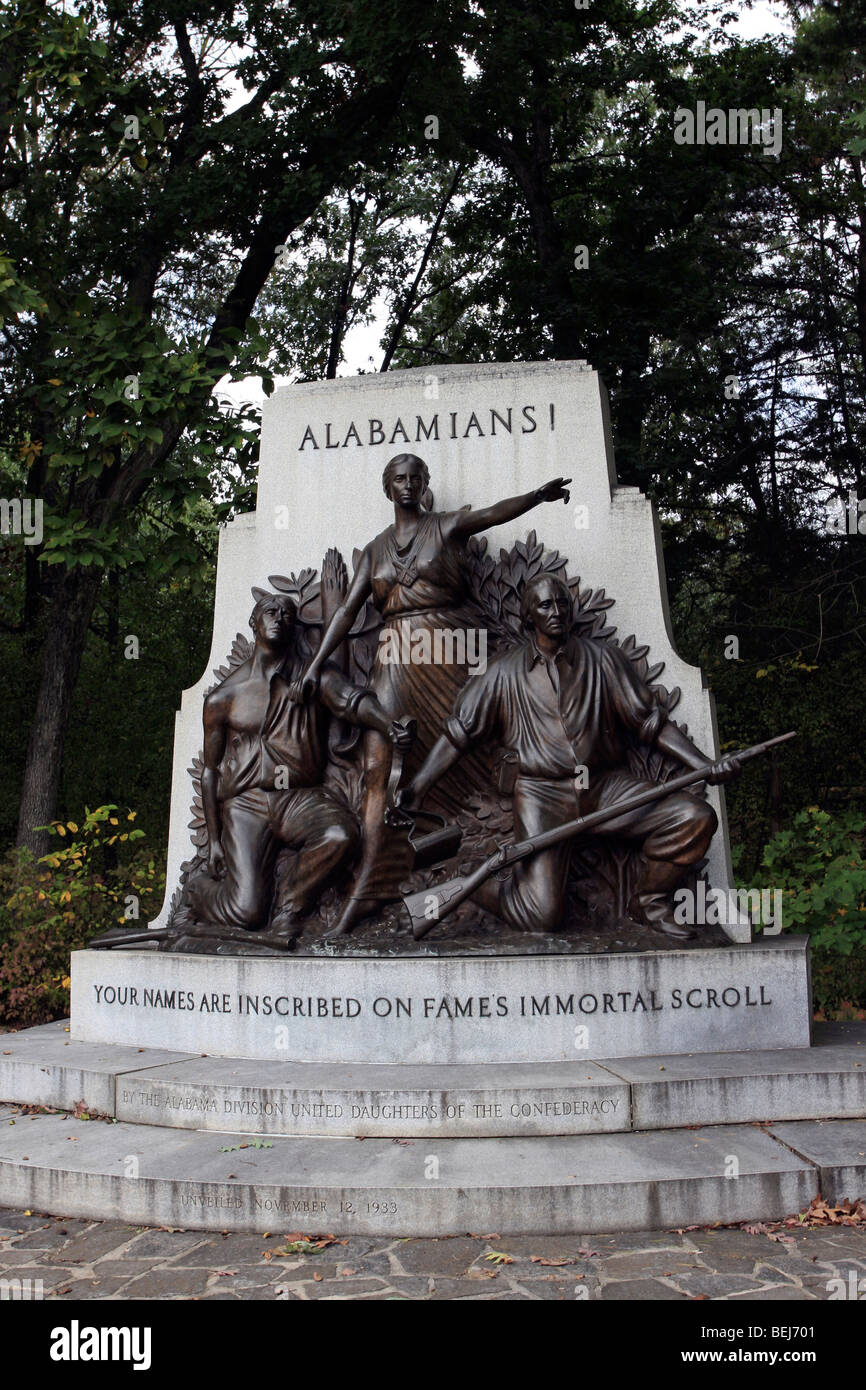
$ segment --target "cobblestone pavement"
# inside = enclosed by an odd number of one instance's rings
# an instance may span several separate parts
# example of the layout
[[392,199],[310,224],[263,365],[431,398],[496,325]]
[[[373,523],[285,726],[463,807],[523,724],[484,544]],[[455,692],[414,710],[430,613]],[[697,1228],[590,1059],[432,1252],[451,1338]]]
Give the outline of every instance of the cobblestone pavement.
[[[266,1235],[225,1234],[141,1228],[118,1222],[60,1218],[0,1209],[0,1280],[42,1281],[42,1297],[53,1300],[357,1300],[748,1300],[803,1301],[849,1298],[858,1285],[866,1302],[866,1230],[822,1228],[800,1230],[780,1240],[734,1228],[567,1237],[475,1235],[434,1239],[350,1237],[316,1251],[279,1254],[286,1246],[285,1231]],[[0,1286],[6,1297],[15,1285]]]

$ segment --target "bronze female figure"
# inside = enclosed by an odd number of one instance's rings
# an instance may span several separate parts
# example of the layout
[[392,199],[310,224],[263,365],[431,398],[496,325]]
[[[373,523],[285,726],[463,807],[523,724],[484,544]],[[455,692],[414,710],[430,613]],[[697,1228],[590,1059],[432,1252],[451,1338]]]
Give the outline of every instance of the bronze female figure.
[[[465,545],[470,536],[516,519],[543,502],[569,499],[568,479],[558,478],[535,490],[480,509],[439,512],[425,510],[421,502],[429,485],[429,471],[422,459],[407,453],[391,458],[383,473],[383,490],[394,506],[394,522],[365,546],[345,598],[324,633],[319,649],[295,692],[304,701],[316,696],[323,665],[348,634],[366,600],[370,597],[384,620],[383,638],[399,626],[399,646],[403,651],[424,649],[440,653],[436,661],[393,661],[394,645],[380,640],[369,686],[391,718],[409,715],[417,720],[418,734],[405,771],[410,777],[437,738],[457,692],[471,672],[467,664],[465,633],[479,618],[472,608],[466,580]],[[363,857],[338,923],[331,934],[340,935],[396,897],[409,869],[406,840],[390,831],[384,821],[393,748],[387,739],[368,729],[364,746]],[[442,642],[442,632],[464,632],[464,643]]]

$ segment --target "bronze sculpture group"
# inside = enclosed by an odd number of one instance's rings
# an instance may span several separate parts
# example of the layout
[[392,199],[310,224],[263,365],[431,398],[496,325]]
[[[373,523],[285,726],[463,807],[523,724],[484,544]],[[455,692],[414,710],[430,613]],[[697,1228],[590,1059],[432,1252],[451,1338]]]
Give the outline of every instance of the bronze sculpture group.
[[[202,846],[176,897],[167,947],[177,935],[291,946],[303,932],[324,891],[335,886],[341,895],[325,936],[337,939],[398,901],[413,871],[414,822],[425,807],[462,820],[479,786],[492,784],[511,807],[515,837],[526,840],[587,814],[606,812],[597,835],[640,852],[639,871],[626,907],[630,919],[674,939],[694,934],[673,920],[672,892],[705,856],[718,821],[698,786],[610,815],[610,808],[636,799],[656,784],[628,768],[629,748],[662,755],[669,770],[706,768],[708,782],[725,782],[740,769],[735,758],[711,762],[670,718],[664,701],[621,646],[575,625],[575,597],[558,568],[543,568],[523,584],[519,599],[519,633],[491,632],[493,657],[474,673],[458,636],[485,620],[472,591],[469,538],[519,517],[544,502],[568,501],[567,479],[557,478],[536,491],[482,508],[440,513],[429,508],[429,472],[421,458],[401,453],[385,468],[382,487],[394,507],[394,522],[359,551],[350,585],[338,555],[331,551],[322,566],[319,643],[312,656],[303,653],[297,597],[254,590],[253,647],[206,697],[200,787]],[[523,858],[508,874],[481,884],[471,901],[512,930],[533,934],[558,932],[570,926],[567,887],[575,856],[568,840]],[[336,722],[363,730],[356,808],[341,789],[324,784]],[[365,682],[348,679],[345,651],[370,608],[380,629]],[[397,660],[386,638],[399,630],[403,651],[435,653],[437,659]]]

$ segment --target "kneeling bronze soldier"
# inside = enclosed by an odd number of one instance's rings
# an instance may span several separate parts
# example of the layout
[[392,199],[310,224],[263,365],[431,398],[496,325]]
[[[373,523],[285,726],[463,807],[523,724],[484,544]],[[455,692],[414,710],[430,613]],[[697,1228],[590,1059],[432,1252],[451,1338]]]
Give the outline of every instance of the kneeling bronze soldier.
[[183,905],[195,919],[216,926],[254,931],[266,928],[274,894],[274,867],[279,850],[286,845],[298,851],[289,872],[280,885],[279,904],[270,923],[270,931],[290,937],[297,934],[299,919],[309,911],[360,842],[358,822],[350,807],[321,785],[327,757],[327,712],[345,721],[377,730],[402,747],[413,739],[405,724],[389,718],[373,693],[351,684],[333,662],[323,668],[318,700],[304,706],[291,702],[288,687],[302,674],[304,664],[292,640],[297,614],[295,604],[284,593],[265,596],[256,605],[249,621],[256,638],[252,655],[207,696],[204,707],[204,769],[201,782],[203,807],[209,837],[208,866],[186,883]]
[[[668,718],[625,654],[607,641],[571,634],[572,596],[562,579],[545,573],[528,582],[520,604],[525,640],[492,662],[484,673],[469,679],[459,694],[444,731],[410,784],[398,795],[399,806],[410,811],[472,743],[499,742],[518,764],[513,803],[515,839],[525,840],[591,812],[606,808],[654,785],[633,775],[624,765],[628,739],[656,746],[688,769],[700,768],[710,761]],[[711,805],[685,789],[644,807],[624,811],[596,832],[641,846],[644,867],[627,910],[632,917],[672,937],[686,938],[695,934],[674,921],[671,896],[692,866],[705,856],[718,823]],[[563,925],[571,846],[566,841],[519,862],[504,883],[486,882],[475,896],[479,903],[521,931],[550,933]],[[715,784],[731,779],[740,769],[735,758],[715,762],[708,780]]]

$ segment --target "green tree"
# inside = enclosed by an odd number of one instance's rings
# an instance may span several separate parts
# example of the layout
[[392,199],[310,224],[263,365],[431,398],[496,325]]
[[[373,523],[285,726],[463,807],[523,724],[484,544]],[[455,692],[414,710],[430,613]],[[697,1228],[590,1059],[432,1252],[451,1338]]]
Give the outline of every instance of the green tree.
[[89,626],[106,572],[141,558],[140,510],[153,493],[177,507],[187,491],[174,454],[186,432],[196,439],[203,485],[210,458],[226,482],[250,457],[248,422],[219,407],[212,393],[221,377],[261,371],[266,348],[251,317],[259,295],[291,237],[360,157],[373,162],[411,86],[449,50],[447,6],[425,0],[304,1],[291,5],[88,1],[74,14],[39,0],[17,0],[0,15],[0,155],[3,339],[0,348],[1,415],[6,471],[18,475],[23,491],[45,501],[45,544],[27,556],[23,613],[41,664],[24,771],[18,841],[41,851],[57,798],[65,736]]

